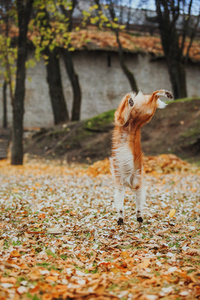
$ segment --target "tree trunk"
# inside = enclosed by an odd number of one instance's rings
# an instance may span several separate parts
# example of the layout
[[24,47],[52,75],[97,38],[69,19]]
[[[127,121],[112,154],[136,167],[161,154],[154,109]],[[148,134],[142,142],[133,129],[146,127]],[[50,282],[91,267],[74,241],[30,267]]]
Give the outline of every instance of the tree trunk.
[[5,128],[6,130],[7,126],[7,84],[6,79],[3,84],[3,128]]
[[139,91],[137,85],[135,78],[133,74],[128,68],[125,62],[123,50],[119,37],[119,33],[117,29],[115,32],[118,45],[118,52],[120,64],[123,71],[128,80],[132,90],[133,91],[137,93]]
[[189,27],[189,21],[191,10],[192,1],[186,5],[189,5],[187,18],[183,18],[183,26],[181,30],[177,30],[177,24],[179,17],[181,13],[181,1],[155,0],[157,16],[156,20],[158,23],[161,36],[162,45],[165,56],[171,83],[175,99],[187,97],[186,76],[186,64],[187,60],[184,53],[186,49],[187,57],[192,43],[192,36],[188,47],[185,42],[186,37]]
[[81,106],[81,89],[79,84],[79,80],[78,76],[75,71],[71,54],[69,50],[65,49],[63,49],[63,56],[66,69],[70,81],[72,86],[73,92],[73,102],[72,115],[71,119],[72,121],[76,121],[80,120]]
[[[72,56],[69,50],[67,49],[63,49],[63,55],[65,66],[69,79],[71,83],[73,94],[73,103],[71,121],[76,121],[80,120],[81,108],[81,96],[82,98],[78,75],[76,74],[73,63]],[[72,0],[71,3],[71,10],[67,10],[61,3],[60,7],[63,14],[68,21],[67,32],[71,32],[72,30],[72,18],[73,12],[78,2],[77,0]],[[69,43],[68,48],[71,46]]]
[[169,60],[167,66],[168,64],[168,70],[170,77],[170,79],[172,86],[174,97],[174,99],[185,98],[187,97],[187,93],[186,80],[185,66],[183,63],[176,61]]
[[17,8],[19,29],[18,42],[17,70],[16,73],[16,84],[14,97],[12,105],[13,105],[13,113],[12,136],[12,142],[11,165],[22,165],[23,163],[23,123],[24,107],[25,87],[26,69],[25,65],[27,57],[27,30],[30,17],[31,10],[32,8],[33,0],[26,1],[26,5],[24,5],[24,1],[20,0],[17,0]]
[[11,164],[14,165],[22,165],[23,163],[23,122],[24,108],[25,86],[25,80],[26,74],[25,63],[27,55],[27,45],[22,36],[19,36],[17,67],[16,85],[13,104],[13,115],[12,138],[12,147]]
[[69,116],[63,92],[61,77],[59,61],[59,54],[57,49],[56,48],[52,51],[46,50],[48,57],[48,64],[46,65],[47,75],[47,79],[49,87],[49,91],[52,107],[54,118],[54,124],[57,125],[57,124],[69,121]]

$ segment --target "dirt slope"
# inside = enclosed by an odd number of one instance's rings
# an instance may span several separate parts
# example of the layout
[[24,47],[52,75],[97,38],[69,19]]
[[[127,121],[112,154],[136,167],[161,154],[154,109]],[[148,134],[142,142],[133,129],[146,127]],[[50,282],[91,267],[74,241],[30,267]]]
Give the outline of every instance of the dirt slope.
[[[114,111],[109,111],[98,116],[87,120],[76,123],[71,123],[49,128],[41,129],[36,132],[29,132],[29,137],[25,139],[25,152],[29,154],[47,158],[58,158],[62,160],[84,162],[90,162],[102,159],[110,155],[111,140],[113,125],[113,119]],[[158,110],[150,122],[142,128],[142,148],[145,155],[155,155],[165,153],[173,153],[184,159],[191,161],[200,161],[200,99],[188,99],[171,102],[164,110]]]

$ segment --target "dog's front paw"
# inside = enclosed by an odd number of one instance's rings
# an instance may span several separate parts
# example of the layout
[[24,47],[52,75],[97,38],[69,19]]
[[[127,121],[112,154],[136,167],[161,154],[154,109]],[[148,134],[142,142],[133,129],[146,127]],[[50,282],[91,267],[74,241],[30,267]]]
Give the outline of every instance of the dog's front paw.
[[120,217],[117,222],[118,225],[122,225],[124,223],[123,218]]
[[167,98],[172,99],[173,99],[173,96],[171,92],[167,91],[166,90],[166,94]]
[[137,217],[137,221],[140,223],[144,222],[143,221],[143,218],[140,216],[141,217]]
[[141,222],[142,224],[143,220],[142,214],[140,210],[138,210],[136,216],[137,216],[137,220],[140,224]]
[[164,89],[159,90],[157,92],[157,96],[165,97],[169,99],[172,99],[173,98],[173,94],[170,92]]

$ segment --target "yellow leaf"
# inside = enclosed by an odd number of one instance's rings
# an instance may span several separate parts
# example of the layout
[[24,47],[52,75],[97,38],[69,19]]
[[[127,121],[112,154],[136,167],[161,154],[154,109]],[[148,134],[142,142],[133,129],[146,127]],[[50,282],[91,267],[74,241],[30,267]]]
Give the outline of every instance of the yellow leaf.
[[174,216],[176,212],[176,210],[174,209],[172,209],[169,214],[169,215],[170,218],[174,217]]

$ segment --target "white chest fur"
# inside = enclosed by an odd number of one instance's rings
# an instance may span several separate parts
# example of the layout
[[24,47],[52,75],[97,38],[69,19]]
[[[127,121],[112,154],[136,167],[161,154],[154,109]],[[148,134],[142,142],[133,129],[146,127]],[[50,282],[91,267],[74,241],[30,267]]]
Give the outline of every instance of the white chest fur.
[[132,152],[130,148],[127,140],[122,137],[122,138],[118,144],[118,146],[113,152],[113,157],[115,161],[115,174],[120,180],[121,185],[130,186],[132,185],[134,169],[134,160]]

